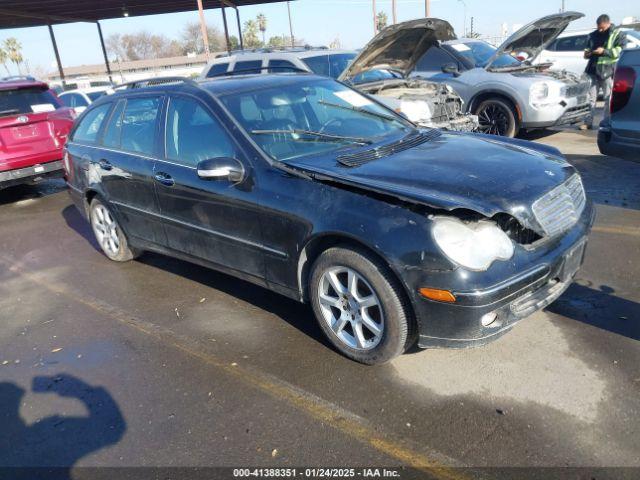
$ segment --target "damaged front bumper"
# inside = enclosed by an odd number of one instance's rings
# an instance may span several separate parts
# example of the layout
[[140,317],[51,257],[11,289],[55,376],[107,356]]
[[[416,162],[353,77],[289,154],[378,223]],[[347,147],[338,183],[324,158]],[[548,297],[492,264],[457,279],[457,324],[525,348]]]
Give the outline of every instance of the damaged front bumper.
[[456,299],[456,303],[445,303],[429,300],[417,294],[417,288],[413,288],[413,300],[419,324],[418,346],[422,348],[465,348],[483,345],[498,338],[509,331],[516,323],[553,302],[569,287],[583,262],[587,239],[593,220],[594,210],[590,208],[579,222],[558,241],[558,245],[548,252],[531,267],[519,274],[493,285],[484,288],[469,290],[451,290]]

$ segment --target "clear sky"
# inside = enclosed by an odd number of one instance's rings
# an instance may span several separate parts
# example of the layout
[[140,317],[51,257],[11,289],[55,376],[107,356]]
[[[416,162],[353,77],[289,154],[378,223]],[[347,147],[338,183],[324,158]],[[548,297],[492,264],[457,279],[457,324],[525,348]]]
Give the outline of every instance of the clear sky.
[[[373,33],[371,0],[297,0],[291,2],[294,35],[313,45],[328,45],[334,38],[339,38],[344,48],[359,48],[369,40]],[[561,0],[509,1],[467,0],[431,0],[431,16],[448,20],[460,35],[466,13],[467,27],[474,16],[474,30],[488,36],[499,36],[503,22],[511,29],[515,25],[522,25],[540,16],[558,12],[561,6]],[[102,56],[95,24],[74,23],[54,26],[63,65],[73,66],[102,62]],[[124,33],[145,30],[177,38],[184,23],[198,19],[197,11],[183,13],[107,20],[102,23],[105,37],[115,33]],[[38,66],[46,71],[55,70],[54,55],[46,26],[24,29],[0,30],[0,42],[8,37],[16,37],[23,45],[23,54],[32,70]],[[617,24],[626,16],[640,17],[640,2],[636,0],[619,0],[606,2],[601,0],[565,0],[567,10],[575,10],[585,13],[586,17],[570,25],[570,29],[592,27],[598,15],[606,11]],[[288,34],[288,24],[286,2],[261,6],[248,6],[240,9],[242,21],[253,18],[259,13],[264,13],[268,20],[267,36]],[[424,0],[397,0],[398,22],[424,16]],[[205,11],[207,21],[222,30],[222,21],[219,9]],[[377,0],[377,9],[387,12],[391,23],[391,0]],[[227,9],[231,34],[236,34],[234,13]],[[205,6],[212,0],[204,0]]]

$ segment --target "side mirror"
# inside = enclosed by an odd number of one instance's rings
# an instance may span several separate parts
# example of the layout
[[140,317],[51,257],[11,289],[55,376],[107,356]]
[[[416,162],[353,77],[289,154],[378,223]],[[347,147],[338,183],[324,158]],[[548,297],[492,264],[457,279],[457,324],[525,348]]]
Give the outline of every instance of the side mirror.
[[206,180],[216,180],[229,181],[235,183],[241,182],[245,177],[245,170],[241,162],[236,159],[227,157],[220,157],[200,161],[197,166],[197,173],[200,178]]
[[453,63],[448,63],[442,66],[442,72],[444,73],[451,74],[455,76],[459,76],[460,73],[457,65]]

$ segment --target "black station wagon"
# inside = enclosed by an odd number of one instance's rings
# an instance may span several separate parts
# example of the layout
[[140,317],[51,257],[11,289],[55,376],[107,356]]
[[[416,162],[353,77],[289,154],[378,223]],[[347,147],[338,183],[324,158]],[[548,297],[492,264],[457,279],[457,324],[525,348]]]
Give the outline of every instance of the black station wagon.
[[518,321],[554,301],[567,287],[581,265],[593,213],[577,171],[554,148],[519,140],[420,129],[379,102],[336,81],[311,74],[286,73],[213,79],[201,82],[173,79],[155,86],[142,81],[94,103],[79,118],[71,134],[65,157],[66,178],[75,204],[89,220],[103,252],[114,261],[127,261],[146,251],[160,252],[217,269],[301,301],[309,301],[322,330],[339,351],[357,361],[372,364],[388,361],[416,343],[420,347],[465,347],[479,345],[503,335]]

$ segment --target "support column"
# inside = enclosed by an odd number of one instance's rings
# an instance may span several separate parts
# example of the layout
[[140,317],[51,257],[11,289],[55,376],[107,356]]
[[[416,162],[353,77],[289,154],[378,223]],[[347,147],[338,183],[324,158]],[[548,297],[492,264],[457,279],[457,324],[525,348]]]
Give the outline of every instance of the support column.
[[208,61],[210,57],[210,52],[208,34],[206,23],[204,15],[203,6],[202,0],[197,0],[197,4],[199,13],[199,17],[201,30],[204,46],[204,51]]
[[231,52],[231,47],[229,37],[228,27],[225,8],[225,4],[224,0],[219,1],[221,5],[221,9],[223,20],[224,29],[225,35],[225,39],[228,53],[230,54]]
[[51,25],[49,22],[48,27],[52,43],[57,64],[58,69],[62,84],[63,88],[66,86],[66,82],[63,69],[61,62],[59,53],[54,33]]
[[430,9],[430,0],[425,0],[425,17],[429,18],[431,14]]
[[113,83],[112,74],[108,57],[101,27],[100,21],[95,21],[98,29],[99,36],[105,64],[108,77],[110,82]]
[[293,33],[292,22],[290,4],[289,0],[288,2],[287,0],[288,17],[289,21],[290,33],[291,46],[295,48],[295,42]]
[[235,10],[237,22],[238,35],[239,41],[239,45],[241,50],[244,50],[243,39],[241,24],[240,16],[238,7],[236,5]]

